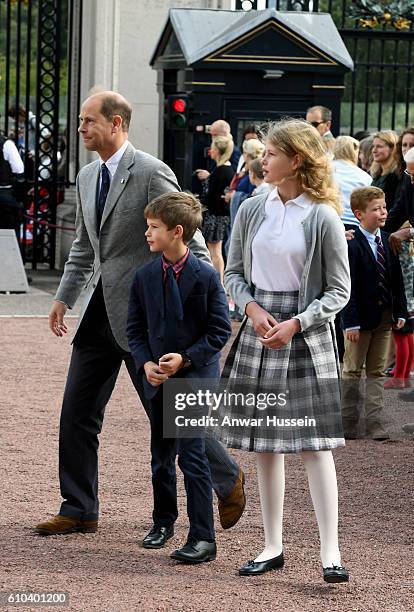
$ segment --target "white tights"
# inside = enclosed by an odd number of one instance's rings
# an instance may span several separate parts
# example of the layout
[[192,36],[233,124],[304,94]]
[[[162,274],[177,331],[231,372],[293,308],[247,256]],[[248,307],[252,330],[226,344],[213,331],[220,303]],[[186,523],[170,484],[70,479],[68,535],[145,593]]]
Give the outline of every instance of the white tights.
[[[341,566],[341,560],[338,542],[338,493],[335,466],[331,451],[308,451],[300,453],[307,472],[310,492],[318,524],[320,537],[320,554],[323,568],[334,565]],[[262,561],[278,556],[282,551],[282,535],[283,509],[285,482],[284,465],[284,455],[276,453],[257,453],[257,469],[259,490],[265,538],[265,547],[263,551],[255,560]]]

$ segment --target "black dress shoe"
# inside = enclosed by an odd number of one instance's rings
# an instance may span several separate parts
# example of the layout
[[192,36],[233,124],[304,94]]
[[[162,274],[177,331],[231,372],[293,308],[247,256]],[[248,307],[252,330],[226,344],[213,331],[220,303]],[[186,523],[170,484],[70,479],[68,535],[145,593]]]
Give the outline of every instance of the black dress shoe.
[[193,564],[215,560],[217,550],[215,542],[211,542],[193,539],[189,539],[185,545],[180,549],[175,550],[170,556],[171,558],[184,563]]
[[173,537],[174,533],[174,529],[173,525],[168,526],[156,527],[155,525],[145,537],[142,542],[142,547],[149,549],[155,549],[162,548],[169,539]]
[[325,582],[332,583],[341,583],[349,581],[349,573],[344,567],[340,566],[333,566],[329,567],[323,568],[323,577]]
[[406,402],[414,402],[414,390],[413,390],[406,392],[402,392],[398,393],[398,398],[403,401]]
[[281,554],[276,557],[263,561],[258,562],[251,560],[239,569],[239,575],[246,576],[255,575],[259,575],[271,570],[275,569],[279,569],[283,567],[284,563],[283,551]]
[[357,433],[352,431],[344,431],[344,436],[345,440],[356,440],[358,437]]

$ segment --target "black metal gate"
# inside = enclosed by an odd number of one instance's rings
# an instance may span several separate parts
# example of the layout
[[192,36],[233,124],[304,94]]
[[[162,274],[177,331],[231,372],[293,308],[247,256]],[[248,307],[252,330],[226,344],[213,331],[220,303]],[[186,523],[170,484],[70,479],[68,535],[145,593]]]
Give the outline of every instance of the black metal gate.
[[331,14],[355,64],[355,71],[346,76],[344,95],[341,110],[341,132],[352,134],[360,130],[402,129],[414,122],[414,110],[409,106],[413,103],[414,26],[414,1],[398,2],[400,14],[395,13],[397,3],[390,0],[363,3],[344,0],[268,0],[267,6],[282,10],[297,10],[327,12]]
[[23,204],[21,219],[20,243],[24,260],[31,263],[34,269],[40,263],[48,264],[53,269],[55,261],[56,206],[63,200],[65,186],[73,182],[78,160],[71,165],[69,151],[78,151],[77,143],[71,142],[71,137],[77,139],[77,134],[70,122],[73,107],[79,107],[79,93],[74,100],[73,91],[79,92],[79,64],[82,16],[82,0],[0,0],[0,130],[15,141],[25,165],[25,180],[19,191],[18,195]]

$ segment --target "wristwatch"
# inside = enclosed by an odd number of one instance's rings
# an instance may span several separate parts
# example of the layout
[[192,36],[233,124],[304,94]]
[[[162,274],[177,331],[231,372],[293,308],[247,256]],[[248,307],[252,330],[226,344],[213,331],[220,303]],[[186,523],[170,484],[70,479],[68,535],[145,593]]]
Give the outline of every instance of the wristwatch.
[[189,357],[187,353],[183,352],[180,353],[180,354],[182,358],[182,368],[188,368],[192,366],[193,365],[192,362],[191,358]]

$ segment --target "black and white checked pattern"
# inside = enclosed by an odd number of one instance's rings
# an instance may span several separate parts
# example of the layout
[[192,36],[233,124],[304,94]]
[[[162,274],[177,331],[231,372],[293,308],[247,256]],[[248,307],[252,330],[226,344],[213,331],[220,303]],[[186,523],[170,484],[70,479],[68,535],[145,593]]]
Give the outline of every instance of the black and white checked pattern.
[[[222,380],[228,379],[227,388],[230,393],[279,393],[288,390],[286,406],[263,410],[258,410],[256,406],[221,406],[218,416],[221,424],[225,415],[231,419],[252,418],[264,418],[264,425],[253,427],[249,425],[237,427],[224,425],[214,429],[213,434],[229,447],[256,452],[296,453],[308,450],[328,450],[345,445],[342,428],[339,377],[339,365],[333,326],[329,322],[315,330],[296,334],[288,345],[279,349],[270,349],[262,347],[249,318],[242,325],[242,329],[230,352],[223,371]],[[298,292],[272,292],[255,289],[255,300],[278,321],[286,320],[297,314]],[[266,423],[266,416],[281,418],[316,418],[317,428],[268,427]]]

